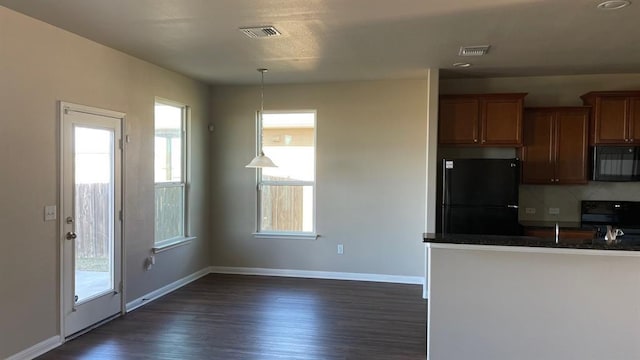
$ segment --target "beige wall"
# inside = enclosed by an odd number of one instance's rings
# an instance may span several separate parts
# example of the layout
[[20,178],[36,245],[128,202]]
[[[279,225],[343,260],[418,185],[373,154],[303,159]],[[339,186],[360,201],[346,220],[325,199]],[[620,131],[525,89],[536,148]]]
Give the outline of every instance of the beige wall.
[[[583,75],[561,76],[524,77],[477,79],[443,79],[440,83],[440,90],[442,94],[471,93],[529,92],[525,99],[525,106],[582,106],[580,96],[590,91],[619,90],[640,90],[640,74],[612,74],[610,75]],[[520,212],[519,216],[521,220],[546,220],[579,221],[580,215],[580,200],[629,200],[640,201],[640,183],[617,183],[591,182],[587,185],[577,186],[542,186],[524,185],[520,187]],[[560,215],[549,215],[547,210],[552,207],[560,208]],[[533,215],[524,213],[526,207],[534,207],[537,213]]]
[[[59,334],[59,238],[57,222],[43,222],[43,206],[58,203],[58,145],[59,139],[57,104],[60,100],[127,113],[126,133],[132,138],[126,149],[125,247],[126,283],[126,300],[130,301],[209,265],[208,191],[209,173],[208,150],[209,92],[207,86],[7,9],[0,6],[0,108],[2,112],[0,123],[0,162],[3,166],[0,177],[0,221],[2,250],[0,254],[0,358],[4,358]],[[193,234],[199,238],[191,244],[158,255],[156,266],[146,273],[142,266],[153,244],[153,104],[155,95],[192,106],[192,196],[191,209]]]
[[[243,167],[255,155],[255,112],[259,107],[259,87],[229,86],[216,87],[213,91],[212,117],[216,127],[212,142],[211,160],[214,165],[212,180],[212,222],[213,226],[212,259],[214,266],[246,267],[362,273],[409,276],[422,276],[424,272],[421,236],[425,226],[425,189],[427,109],[428,90],[426,76],[424,80],[406,80],[275,86],[265,87],[265,109],[271,110],[317,109],[317,231],[321,236],[316,240],[295,240],[254,238],[251,234],[255,229],[255,172]],[[338,243],[344,244],[344,255],[338,255],[336,249]]]

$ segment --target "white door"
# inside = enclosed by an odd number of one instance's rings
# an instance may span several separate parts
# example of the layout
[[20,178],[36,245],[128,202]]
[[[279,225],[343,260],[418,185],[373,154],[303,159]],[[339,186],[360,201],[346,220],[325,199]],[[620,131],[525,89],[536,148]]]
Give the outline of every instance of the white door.
[[68,337],[120,313],[122,308],[121,271],[122,253],[121,228],[121,131],[124,114],[67,103],[61,103],[61,141],[62,147],[61,160],[62,188],[61,230],[62,240],[62,305],[64,337]]

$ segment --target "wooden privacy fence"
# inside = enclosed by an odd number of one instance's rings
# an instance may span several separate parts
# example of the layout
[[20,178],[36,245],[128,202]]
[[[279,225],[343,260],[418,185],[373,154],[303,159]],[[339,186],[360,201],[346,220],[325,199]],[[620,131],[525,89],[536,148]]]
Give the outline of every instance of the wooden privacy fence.
[[110,183],[93,183],[87,184],[82,183],[76,184],[75,213],[75,232],[77,233],[76,244],[76,258],[106,258],[109,254],[109,241],[112,230],[111,228],[113,212],[110,202],[112,189]]
[[303,231],[303,186],[272,186],[264,186],[262,192],[262,229],[269,231]]

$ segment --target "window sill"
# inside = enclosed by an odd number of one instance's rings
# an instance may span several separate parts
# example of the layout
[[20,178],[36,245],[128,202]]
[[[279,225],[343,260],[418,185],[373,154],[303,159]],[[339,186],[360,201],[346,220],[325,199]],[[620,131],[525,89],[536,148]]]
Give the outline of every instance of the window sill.
[[152,249],[153,253],[155,254],[169,250],[180,246],[185,245],[196,239],[196,237],[185,237],[181,238],[166,240],[156,243]]
[[263,232],[257,232],[252,234],[257,238],[280,239],[306,240],[316,240],[321,235],[314,233],[285,233]]

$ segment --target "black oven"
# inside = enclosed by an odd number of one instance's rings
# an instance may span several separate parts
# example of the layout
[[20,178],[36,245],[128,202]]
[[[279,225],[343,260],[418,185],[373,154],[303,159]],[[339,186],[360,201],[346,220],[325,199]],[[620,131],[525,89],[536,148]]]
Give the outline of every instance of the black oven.
[[640,146],[596,146],[593,150],[593,165],[592,180],[597,181],[640,181]]
[[584,228],[591,227],[596,230],[597,238],[603,238],[607,231],[606,225],[622,230],[623,234],[620,240],[628,244],[636,244],[640,245],[640,202],[624,201],[587,201],[583,200],[581,203],[581,223]]

